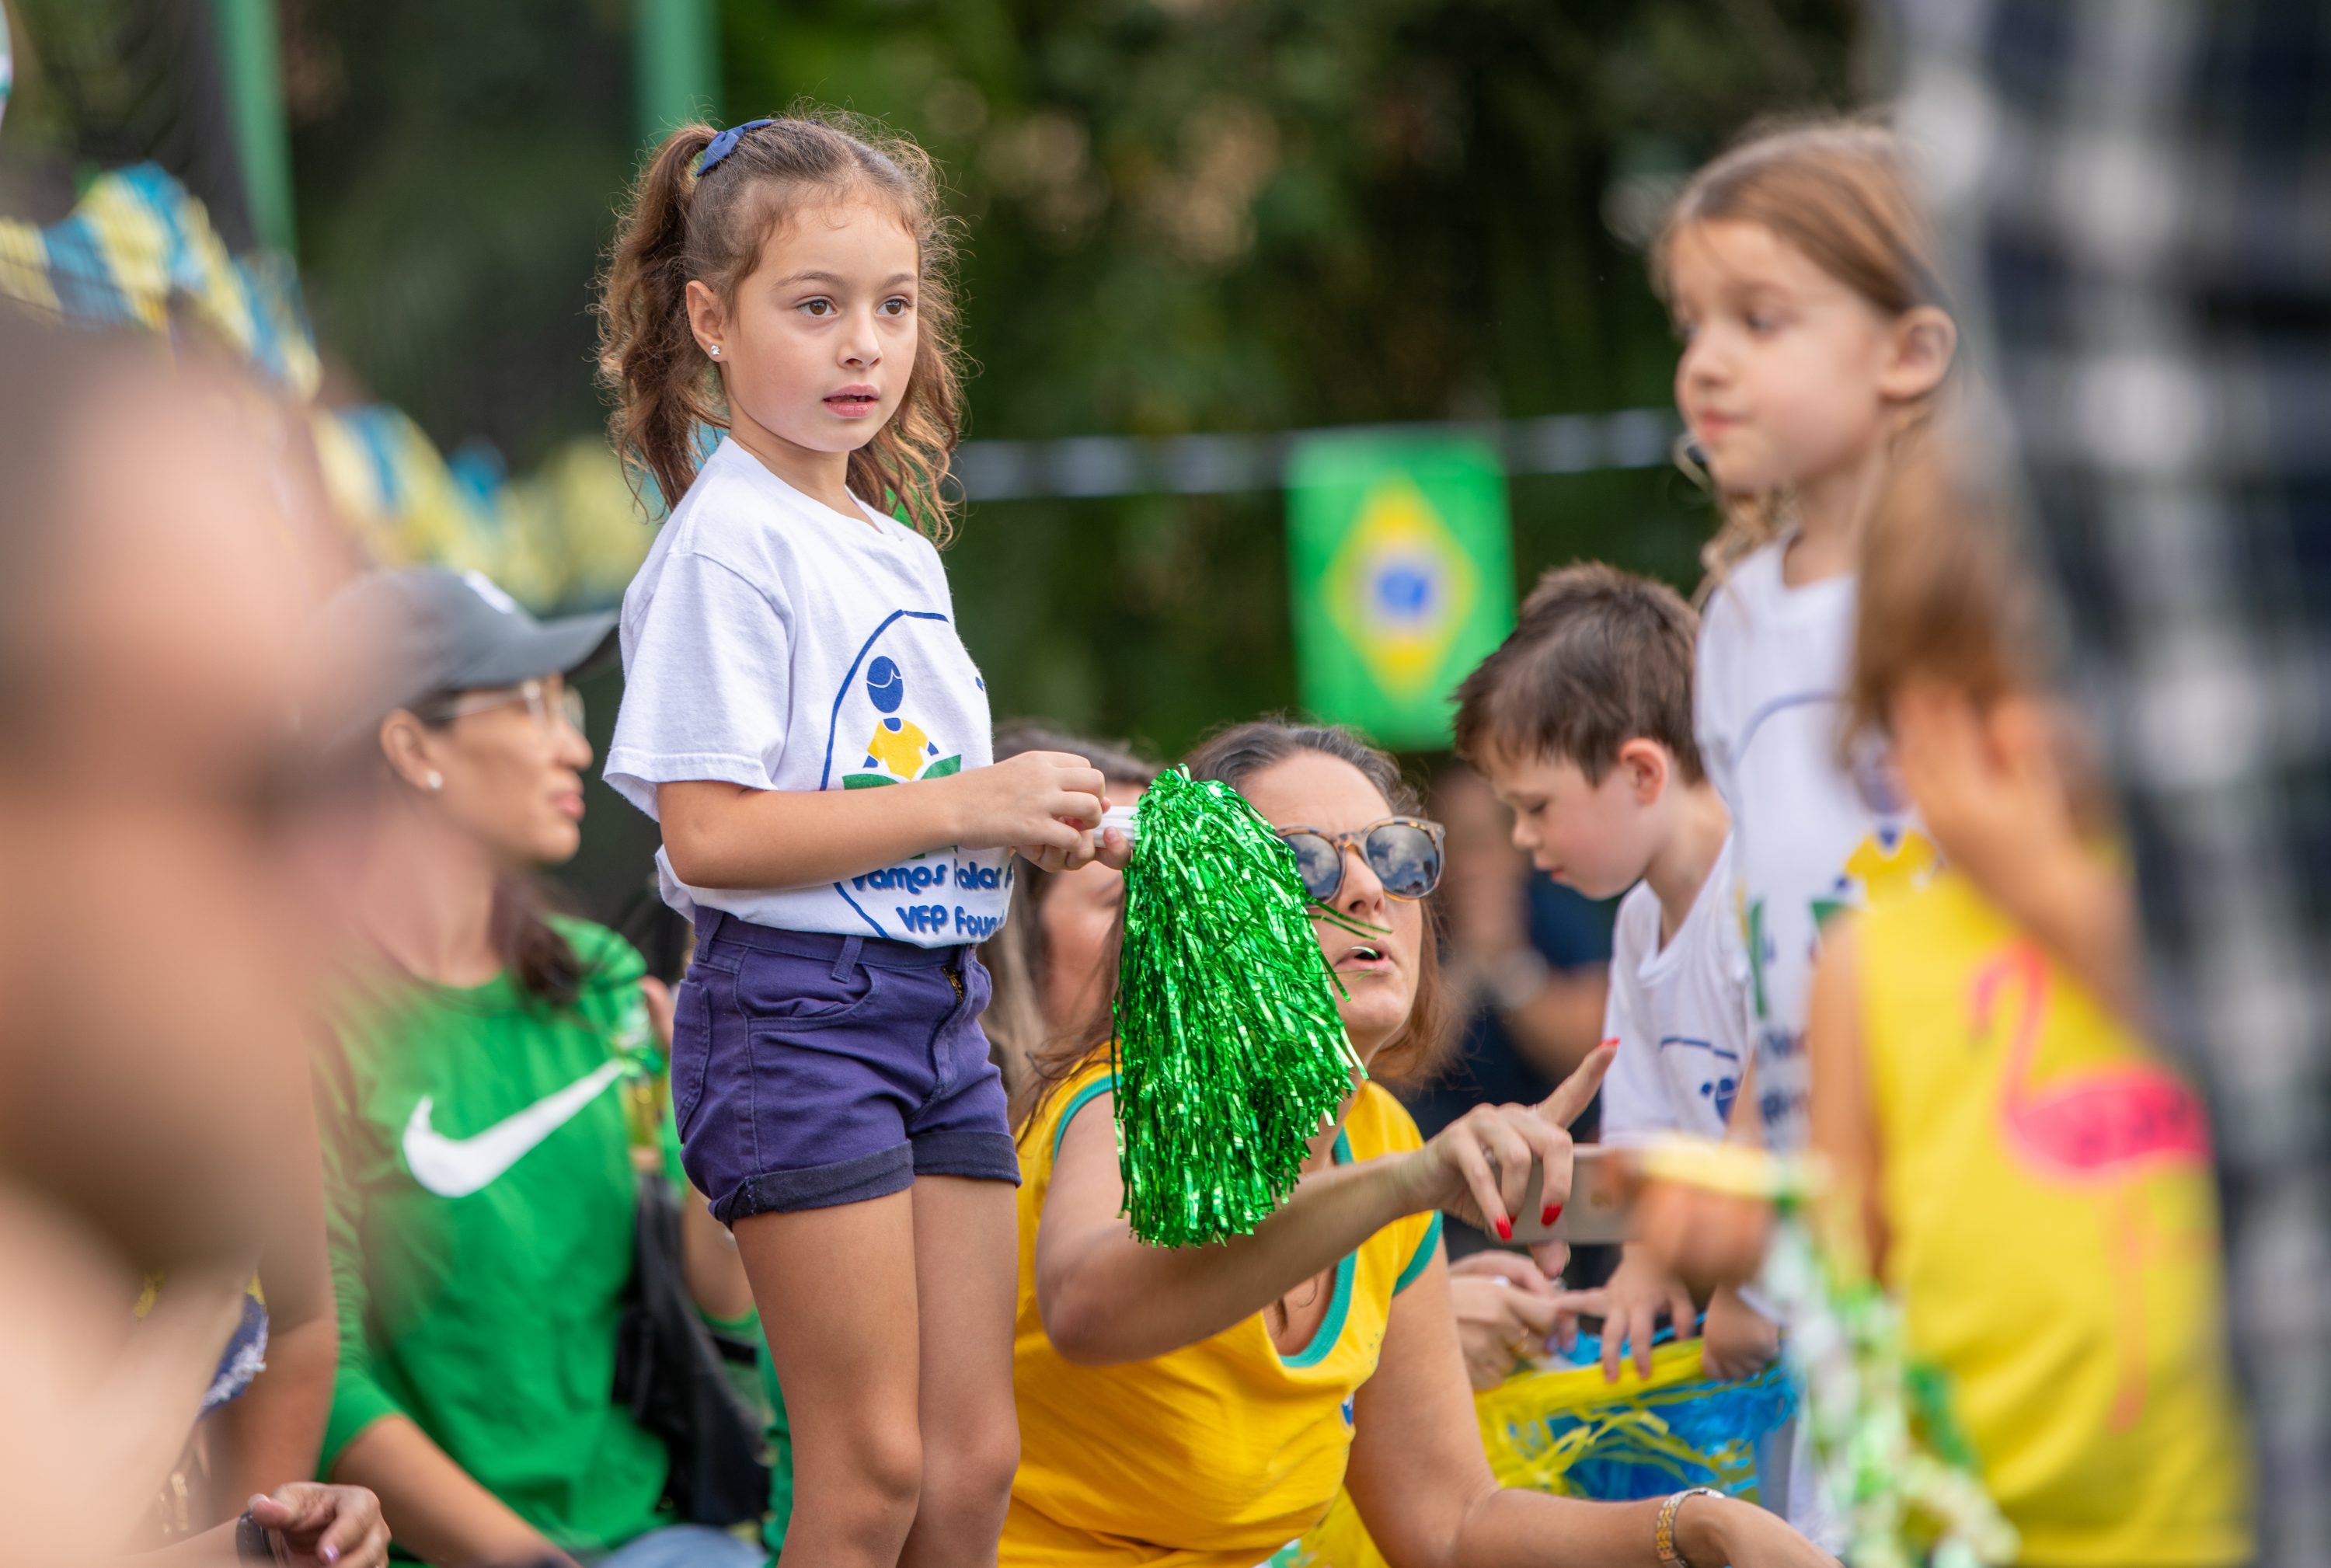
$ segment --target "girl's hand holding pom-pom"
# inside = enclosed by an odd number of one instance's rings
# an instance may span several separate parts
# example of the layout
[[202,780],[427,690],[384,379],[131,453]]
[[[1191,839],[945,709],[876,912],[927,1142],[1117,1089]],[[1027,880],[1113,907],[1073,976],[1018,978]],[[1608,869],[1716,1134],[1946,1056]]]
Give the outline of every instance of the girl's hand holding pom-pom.
[[1095,859],[1094,832],[1106,808],[1107,778],[1082,757],[1065,753],[1035,751],[1022,753],[988,767],[969,770],[940,784],[956,794],[956,842],[966,849],[1012,847],[1045,871],[1070,870]]

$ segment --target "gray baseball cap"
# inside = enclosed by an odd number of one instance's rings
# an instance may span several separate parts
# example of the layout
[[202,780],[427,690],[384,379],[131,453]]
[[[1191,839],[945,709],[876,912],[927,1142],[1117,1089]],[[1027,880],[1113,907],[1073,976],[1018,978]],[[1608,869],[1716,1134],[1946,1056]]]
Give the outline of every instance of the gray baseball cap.
[[328,744],[354,739],[391,713],[434,693],[492,689],[551,676],[578,674],[601,662],[612,649],[618,615],[613,610],[540,621],[480,573],[420,567],[369,572],[342,587],[319,611],[316,623],[319,677],[326,688],[311,704],[311,732]]

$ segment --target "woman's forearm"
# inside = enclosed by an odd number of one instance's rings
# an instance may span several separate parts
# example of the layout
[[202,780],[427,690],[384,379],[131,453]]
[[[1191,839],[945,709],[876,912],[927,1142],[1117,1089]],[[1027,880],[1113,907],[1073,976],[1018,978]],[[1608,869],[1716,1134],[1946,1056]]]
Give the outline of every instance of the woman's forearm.
[[[1468,1513],[1447,1568],[1659,1568],[1655,1533],[1663,1498],[1628,1503],[1598,1503],[1507,1487],[1484,1495]],[[1698,1497],[1684,1500],[1673,1517],[1674,1544],[1683,1562],[1695,1564],[1727,1563],[1740,1544],[1740,1532],[1730,1527],[1756,1506],[1729,1497]],[[1747,1520],[1762,1535],[1788,1535],[1787,1527],[1776,1518]],[[1828,1560],[1806,1545],[1803,1558]]]
[[[1221,1244],[1173,1250],[1136,1241],[1123,1219],[1088,1214],[1076,1235],[1040,1238],[1037,1264],[1038,1299],[1049,1337],[1067,1359],[1091,1365],[1142,1360],[1191,1345],[1256,1314],[1293,1288],[1328,1269],[1387,1224],[1429,1206],[1415,1178],[1414,1155],[1397,1155],[1306,1174],[1288,1201],[1251,1235]],[[1054,1174],[1056,1198],[1072,1168],[1065,1163]]]
[[[1464,1518],[1448,1568],[1658,1568],[1654,1535],[1660,1500],[1620,1504],[1594,1503],[1516,1489],[1498,1489],[1480,1498]],[[1687,1536],[1687,1562],[1708,1563],[1721,1559],[1689,1551]],[[1699,1521],[1678,1519],[1679,1529]]]
[[389,1415],[366,1426],[341,1452],[333,1467],[332,1481],[368,1487],[379,1497],[383,1514],[398,1545],[431,1563],[456,1568],[490,1564],[568,1563],[566,1556],[466,1472],[409,1419]]
[[766,791],[711,781],[669,783],[658,786],[657,801],[666,854],[681,882],[705,889],[779,889],[806,887],[841,880],[959,841],[963,834],[953,805],[952,777],[865,790]]

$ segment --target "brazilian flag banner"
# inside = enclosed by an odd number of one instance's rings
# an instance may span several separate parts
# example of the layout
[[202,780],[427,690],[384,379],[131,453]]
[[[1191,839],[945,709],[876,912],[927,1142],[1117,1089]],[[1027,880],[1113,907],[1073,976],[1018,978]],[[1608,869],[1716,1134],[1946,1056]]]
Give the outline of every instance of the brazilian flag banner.
[[1387,747],[1418,750],[1446,746],[1451,736],[1451,697],[1457,683],[1508,633],[1514,623],[1514,587],[1506,480],[1495,452],[1478,440],[1356,435],[1312,437],[1294,451],[1288,470],[1290,584],[1301,698],[1306,708],[1322,720],[1352,726]]

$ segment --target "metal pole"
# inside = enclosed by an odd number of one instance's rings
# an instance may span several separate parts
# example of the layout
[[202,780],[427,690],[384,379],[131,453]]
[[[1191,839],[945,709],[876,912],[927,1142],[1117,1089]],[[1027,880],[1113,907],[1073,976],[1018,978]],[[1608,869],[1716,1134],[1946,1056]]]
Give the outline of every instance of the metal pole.
[[652,145],[676,126],[697,118],[717,118],[720,108],[717,0],[635,0],[638,111],[642,142]]
[[282,86],[276,0],[214,0],[230,112],[249,211],[260,243],[291,254],[296,243],[289,142]]

